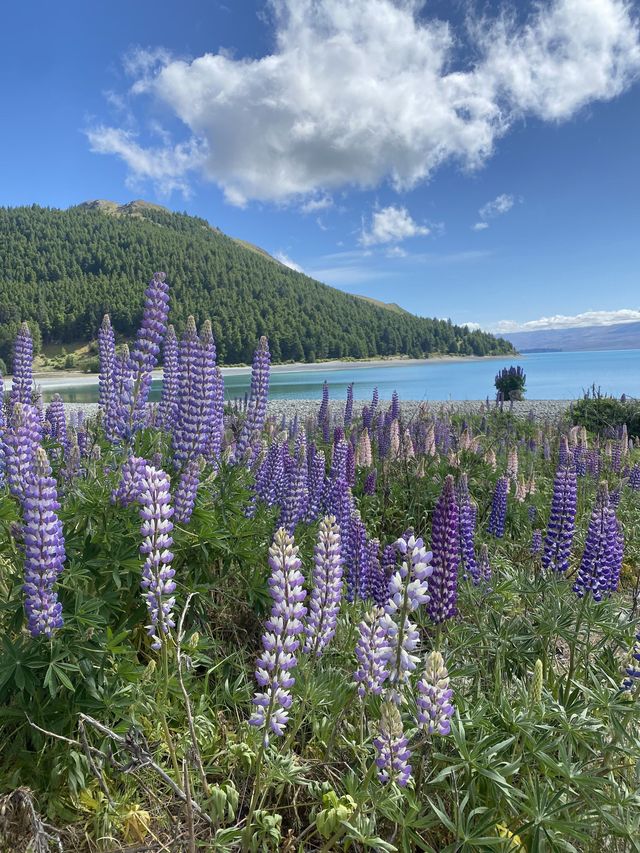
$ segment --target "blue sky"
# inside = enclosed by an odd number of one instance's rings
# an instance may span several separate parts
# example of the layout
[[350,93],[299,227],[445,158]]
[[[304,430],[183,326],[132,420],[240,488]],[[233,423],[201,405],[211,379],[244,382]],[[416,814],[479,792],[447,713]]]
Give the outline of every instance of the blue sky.
[[0,203],[66,207],[94,197],[123,201],[141,197],[204,217],[228,233],[251,241],[331,285],[399,304],[420,314],[476,323],[487,329],[548,327],[640,319],[640,43],[637,4],[614,0],[550,0],[534,5],[405,0],[164,0],[67,0],[60,2],[4,3],[0,12],[0,83],[2,98]]

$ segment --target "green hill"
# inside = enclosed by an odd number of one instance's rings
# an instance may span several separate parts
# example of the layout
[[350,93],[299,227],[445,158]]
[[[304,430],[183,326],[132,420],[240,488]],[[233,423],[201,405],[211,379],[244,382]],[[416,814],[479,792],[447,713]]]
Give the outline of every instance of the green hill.
[[139,322],[145,285],[154,270],[165,270],[172,287],[171,318],[179,332],[191,313],[199,323],[210,316],[221,361],[228,363],[250,362],[259,335],[268,334],[274,361],[355,358],[404,354],[417,357],[435,353],[488,355],[513,352],[511,344],[486,333],[468,330],[446,321],[416,317],[396,306],[351,296],[290,269],[254,245],[231,238],[199,218],[170,212],[160,206],[137,200],[125,205],[98,199],[64,211],[38,207],[0,208],[0,356],[6,360],[17,325],[23,318],[37,324],[43,343],[85,342],[94,339],[103,314],[109,311],[114,327],[122,338],[132,337]]

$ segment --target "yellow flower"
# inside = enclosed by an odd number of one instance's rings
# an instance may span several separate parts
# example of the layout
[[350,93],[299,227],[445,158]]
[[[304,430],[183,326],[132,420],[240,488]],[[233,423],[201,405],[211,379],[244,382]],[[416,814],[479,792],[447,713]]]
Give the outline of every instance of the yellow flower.
[[510,853],[527,853],[526,847],[519,836],[508,829],[505,824],[497,824],[495,827],[498,836],[507,840],[507,844],[505,848]]
[[128,842],[143,842],[148,834],[150,829],[151,817],[148,811],[144,810],[138,804],[133,804],[127,809],[122,818],[122,826],[124,839]]

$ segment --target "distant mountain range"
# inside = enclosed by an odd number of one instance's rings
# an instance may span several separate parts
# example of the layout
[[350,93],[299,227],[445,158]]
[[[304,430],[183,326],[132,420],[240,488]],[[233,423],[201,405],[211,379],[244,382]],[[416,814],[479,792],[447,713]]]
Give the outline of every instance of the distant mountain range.
[[505,333],[501,335],[508,340],[520,351],[574,351],[599,350],[640,349],[640,322],[601,326],[593,326]]

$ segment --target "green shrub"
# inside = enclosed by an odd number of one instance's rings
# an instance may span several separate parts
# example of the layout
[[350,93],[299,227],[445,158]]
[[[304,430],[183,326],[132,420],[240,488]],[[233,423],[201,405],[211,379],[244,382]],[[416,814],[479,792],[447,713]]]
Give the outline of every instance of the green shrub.
[[574,424],[586,427],[590,431],[603,435],[610,433],[626,425],[629,436],[640,437],[640,401],[623,398],[619,399],[602,393],[600,389],[594,386],[585,393],[583,398],[575,403],[572,408],[572,415]]
[[508,368],[504,368],[495,376],[495,386],[499,395],[505,400],[523,400],[526,387],[526,375],[520,366],[511,366]]

